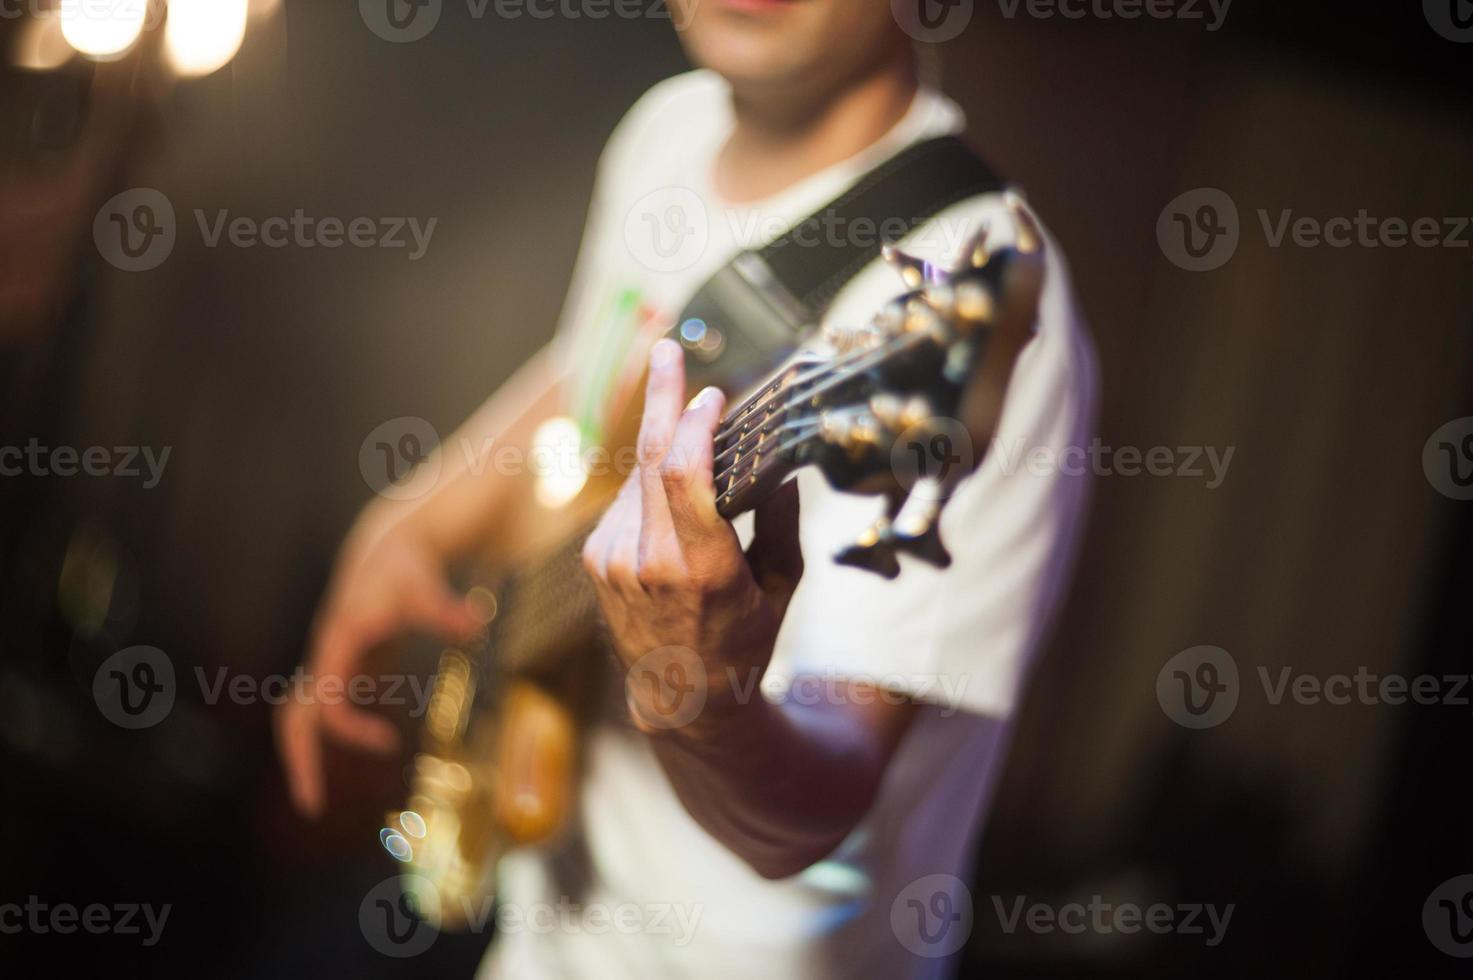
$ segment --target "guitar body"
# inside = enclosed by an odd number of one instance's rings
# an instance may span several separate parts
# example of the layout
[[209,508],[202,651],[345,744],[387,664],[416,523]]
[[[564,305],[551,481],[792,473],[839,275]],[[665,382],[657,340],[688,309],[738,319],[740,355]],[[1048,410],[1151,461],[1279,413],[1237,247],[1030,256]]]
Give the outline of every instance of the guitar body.
[[[551,844],[571,823],[584,727],[605,674],[593,590],[581,567],[581,542],[617,494],[634,454],[640,405],[624,413],[605,448],[612,462],[597,456],[578,492],[567,498],[564,465],[550,479],[534,465],[511,477],[517,483],[493,525],[475,577],[485,584],[485,605],[494,612],[483,636],[466,649],[446,649],[441,656],[405,808],[387,814],[384,843],[412,872],[405,880],[421,914],[441,928],[455,929],[490,911],[498,861],[510,849]],[[528,459],[570,460],[567,445],[526,447]],[[577,435],[567,423],[549,434],[559,444]]]

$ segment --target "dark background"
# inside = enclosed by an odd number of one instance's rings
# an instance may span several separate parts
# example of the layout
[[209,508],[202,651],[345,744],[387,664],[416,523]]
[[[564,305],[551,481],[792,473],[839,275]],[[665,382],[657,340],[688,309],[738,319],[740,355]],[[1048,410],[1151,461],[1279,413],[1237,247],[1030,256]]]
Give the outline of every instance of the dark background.
[[[1006,19],[985,3],[961,38],[938,47],[944,88],[967,108],[975,140],[1029,195],[1068,253],[1104,367],[1101,436],[1107,445],[1237,447],[1227,480],[1101,478],[1076,585],[1025,703],[1013,754],[981,850],[964,976],[1452,976],[1459,966],[1423,934],[1421,904],[1441,881],[1472,871],[1463,788],[1473,708],[1268,704],[1255,672],[1468,674],[1465,587],[1455,574],[1471,542],[1470,507],[1438,495],[1421,472],[1422,446],[1443,422],[1473,413],[1473,250],[1268,248],[1254,214],[1473,216],[1472,48],[1437,37],[1416,4],[1283,4],[1237,0],[1219,33],[1180,22]],[[330,819],[305,825],[288,808],[263,706],[206,706],[184,693],[166,725],[125,733],[97,713],[90,674],[102,657],[133,643],[162,647],[182,672],[223,666],[256,676],[292,670],[339,538],[370,492],[357,466],[362,439],[385,419],[420,415],[447,433],[550,335],[575,252],[598,150],[624,109],[650,84],[686,67],[668,20],[476,19],[452,1],[429,39],[394,46],[368,32],[351,2],[290,2],[253,29],[234,63],[206,79],[166,86],[121,64],[37,76],[4,68],[0,206],[0,444],[172,446],[165,479],[153,490],[119,478],[0,478],[0,778],[5,806],[0,901],[173,903],[160,946],[140,952],[128,937],[0,936],[0,960],[114,971],[126,964],[204,976],[468,976],[486,936],[448,937],[409,962],[381,958],[358,934],[358,901],[393,869],[375,840],[382,812],[403,790],[395,767],[338,759]],[[200,248],[190,211],[255,215],[438,217],[430,252],[413,264],[400,251]],[[1003,933],[990,896],[1059,903],[1099,894],[1116,901],[1236,903],[1225,943],[1206,949],[1201,937]],[[130,276],[101,261],[90,239],[91,215],[113,193],[138,185],[163,190],[180,216],[180,245],[161,268]],[[1213,273],[1185,273],[1162,257],[1154,228],[1167,201],[1200,185],[1226,189],[1243,212],[1243,242],[1233,262]],[[1155,700],[1155,675],[1173,654],[1201,643],[1229,649],[1244,675],[1243,699],[1227,724],[1198,733],[1173,725]]]

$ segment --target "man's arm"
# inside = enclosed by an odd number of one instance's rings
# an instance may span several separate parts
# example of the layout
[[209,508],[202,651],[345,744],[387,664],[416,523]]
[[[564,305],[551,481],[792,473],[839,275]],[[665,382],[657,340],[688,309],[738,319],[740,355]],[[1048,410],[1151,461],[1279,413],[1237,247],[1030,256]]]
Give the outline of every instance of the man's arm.
[[[453,641],[472,633],[481,623],[463,596],[450,588],[446,571],[451,562],[484,543],[485,529],[515,489],[514,482],[498,476],[491,468],[474,467],[461,448],[508,444],[527,447],[537,427],[557,410],[561,377],[555,351],[549,346],[535,356],[439,448],[440,466],[422,467],[401,499],[378,498],[364,508],[344,542],[314,625],[304,669],[315,684],[330,676],[345,681],[359,673],[365,656],[375,647],[417,629]],[[300,811],[316,816],[325,804],[321,745],[325,737],[372,752],[389,753],[397,749],[398,733],[388,719],[337,698],[289,698],[274,715],[275,730],[292,797]]]
[[[712,475],[712,441],[724,403],[716,389],[706,389],[682,412],[684,375],[679,345],[663,340],[653,351],[638,449],[639,467],[586,544],[583,561],[594,579],[620,657],[630,670],[627,689],[634,722],[652,738],[657,756],[687,810],[703,827],[766,878],[795,874],[833,850],[867,813],[897,746],[914,716],[915,706],[860,684],[825,683],[819,703],[771,705],[749,684],[766,670],[788,600],[802,572],[794,484],[757,510],[755,541],[744,556],[733,527],[717,513]],[[696,684],[705,700],[693,718],[685,718],[680,705]]]
[[492,447],[513,446],[528,450],[537,427],[558,411],[564,364],[552,342],[536,353],[436,450],[439,466],[421,466],[395,498],[379,497],[366,506],[353,531],[363,538],[355,544],[371,544],[378,533],[394,528],[411,527],[446,558],[460,557],[482,544],[484,529],[513,489],[512,482],[501,478],[474,456]]
[[655,751],[685,808],[703,827],[766,878],[782,878],[797,873],[832,852],[869,811],[895,748],[909,725],[915,706],[862,686],[833,683],[822,703],[773,705],[757,695],[749,703],[700,725],[656,736]]

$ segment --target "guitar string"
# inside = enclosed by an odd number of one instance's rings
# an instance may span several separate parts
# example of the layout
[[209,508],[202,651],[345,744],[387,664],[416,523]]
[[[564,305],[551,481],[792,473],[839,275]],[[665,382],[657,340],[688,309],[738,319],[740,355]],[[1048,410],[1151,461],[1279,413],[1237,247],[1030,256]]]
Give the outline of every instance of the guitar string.
[[722,430],[717,437],[717,441],[731,434],[731,430],[785,391],[819,377],[844,363],[843,359],[839,359],[820,363],[790,379],[780,379],[775,384],[765,385],[756,393],[747,399],[722,420]]
[[775,385],[765,385],[730,412],[722,421],[722,432],[717,436],[718,441],[729,433],[725,430],[733,428],[746,417],[752,414],[785,390],[806,383],[810,380],[841,368],[850,361],[862,358],[883,348],[861,348],[841,355],[836,358],[815,363],[809,370],[790,379],[781,380]]
[[[719,493],[716,502],[719,509],[724,501],[728,505],[736,499],[736,495],[744,488],[751,485],[751,481],[757,478],[777,464],[780,460],[776,454],[786,453],[813,439],[819,433],[813,432],[797,436],[780,445],[770,461],[759,464],[751,475],[749,479],[745,479],[741,485],[733,486],[730,490]],[[728,513],[723,513],[729,520],[732,515]]]
[[[775,411],[782,413],[787,412],[802,402],[817,396],[850,379],[903,349],[926,339],[925,334],[904,334],[881,347],[865,352],[873,363],[860,363],[852,366],[845,372],[834,371],[831,376],[798,396],[791,398]],[[734,445],[712,460],[723,458],[733,451],[739,452],[753,437],[762,433],[760,429],[748,434]],[[728,474],[741,463],[733,462],[724,472]]]
[[[791,398],[773,412],[786,412],[803,401],[851,378],[897,352],[891,348],[902,347],[921,334],[901,334],[879,347],[855,352],[844,359],[826,364],[822,370],[812,372],[804,380],[827,373],[830,377],[815,387]],[[739,454],[754,437],[760,436],[763,430],[759,428],[743,435],[738,442],[713,457],[713,461],[719,461],[734,453]],[[799,380],[795,379],[772,391],[771,397],[792,391]],[[719,442],[732,434],[729,430],[732,426],[724,421],[715,441]],[[847,361],[858,361],[862,363],[848,365]],[[840,373],[847,368],[849,374]],[[863,363],[867,359],[873,363]]]
[[[819,428],[822,423],[818,418],[810,417],[790,420],[774,428],[769,434],[774,435],[805,427]],[[736,472],[744,466],[750,469],[752,464],[748,463],[734,463],[713,476],[713,482],[718,484],[723,481],[733,477]],[[770,454],[781,451],[781,447],[765,455],[769,461],[775,458]],[[765,462],[757,465],[767,465]],[[740,478],[745,479],[748,474]]]

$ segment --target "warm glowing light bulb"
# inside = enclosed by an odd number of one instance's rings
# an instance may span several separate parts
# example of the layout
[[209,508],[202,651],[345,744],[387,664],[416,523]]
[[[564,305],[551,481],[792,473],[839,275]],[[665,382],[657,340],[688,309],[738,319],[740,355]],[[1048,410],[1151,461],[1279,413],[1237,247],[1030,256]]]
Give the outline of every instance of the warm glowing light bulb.
[[149,0],[62,0],[59,13],[64,38],[78,52],[95,59],[105,59],[122,54],[135,42],[142,32],[148,12]]
[[165,28],[165,51],[171,65],[179,74],[186,76],[202,76],[218,70],[232,59],[239,49],[244,39],[250,0],[170,0]]

